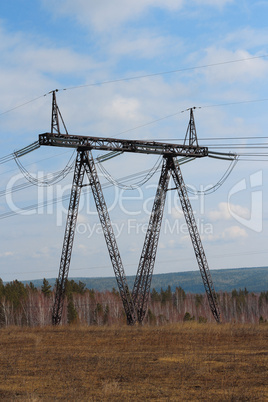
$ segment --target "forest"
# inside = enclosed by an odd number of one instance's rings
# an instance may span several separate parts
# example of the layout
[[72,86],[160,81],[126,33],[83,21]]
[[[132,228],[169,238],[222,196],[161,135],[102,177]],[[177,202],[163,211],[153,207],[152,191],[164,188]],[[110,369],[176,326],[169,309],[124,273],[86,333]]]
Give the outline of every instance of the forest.
[[[3,327],[12,325],[33,327],[50,325],[55,290],[44,277],[41,288],[36,288],[32,283],[25,285],[17,280],[4,284],[0,278],[0,326]],[[78,323],[86,325],[111,325],[124,324],[126,320],[120,296],[117,290],[99,292],[92,289],[87,289],[85,284],[81,280],[77,283],[73,280],[68,280],[66,288],[66,295],[62,318],[62,324],[73,324]],[[181,287],[177,287],[173,293],[170,286],[165,290],[157,291],[153,288],[150,295],[148,312],[144,322],[150,325],[160,325],[188,321],[196,321],[200,323],[213,322],[213,317],[205,294],[198,294],[186,293]],[[221,292],[217,294],[221,315],[221,322],[238,323],[249,323],[253,324],[267,322],[268,318],[268,291],[258,293],[248,292],[246,288],[227,292]]]

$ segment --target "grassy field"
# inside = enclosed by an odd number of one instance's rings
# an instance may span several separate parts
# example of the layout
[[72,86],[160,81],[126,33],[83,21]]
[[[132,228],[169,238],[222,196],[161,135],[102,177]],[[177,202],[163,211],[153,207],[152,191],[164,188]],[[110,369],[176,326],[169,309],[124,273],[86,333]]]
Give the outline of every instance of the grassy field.
[[233,324],[220,325],[212,324],[185,323],[176,325],[168,325],[161,327],[83,327],[77,326],[34,328],[11,327],[0,330],[0,400],[24,400],[35,401],[39,400],[98,401],[141,401],[145,400],[172,401],[198,401],[202,400],[225,401],[268,401],[268,324],[254,326]]

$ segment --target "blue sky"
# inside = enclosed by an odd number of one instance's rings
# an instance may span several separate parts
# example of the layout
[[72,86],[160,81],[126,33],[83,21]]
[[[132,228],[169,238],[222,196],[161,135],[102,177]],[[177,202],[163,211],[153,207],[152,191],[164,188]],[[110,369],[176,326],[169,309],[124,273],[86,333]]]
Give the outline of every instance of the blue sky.
[[[179,141],[184,138],[189,118],[187,108],[196,106],[195,117],[198,136],[203,146],[226,146],[221,151],[241,154],[239,161],[225,183],[212,195],[191,196],[209,264],[211,269],[260,266],[267,265],[268,217],[267,205],[268,187],[268,165],[264,154],[267,141],[267,108],[268,34],[267,21],[268,1],[201,0],[138,0],[134,1],[48,0],[3,0],[0,5],[0,132],[1,156],[5,156],[37,140],[39,134],[50,130],[51,106],[50,91],[59,88],[57,100],[69,132],[83,135],[118,136],[122,138],[166,140]],[[0,277],[4,280],[57,277],[63,238],[67,200],[61,201],[62,195],[67,196],[72,182],[72,173],[57,185],[49,187],[28,186],[10,195],[8,191],[18,185],[26,186],[26,182],[14,161],[0,165],[1,184],[0,213],[1,222]],[[148,215],[158,178],[156,173],[142,188],[131,191],[110,187],[104,190],[127,274],[135,274],[141,252]],[[113,276],[107,251],[90,196],[83,195],[69,276]],[[156,273],[181,271],[198,269],[176,195],[169,191],[155,269]],[[211,159],[202,159],[182,166],[185,182],[197,190],[215,185],[228,168],[230,162]],[[20,159],[32,175],[41,175],[63,169],[73,152],[63,149],[40,149]],[[103,166],[117,179],[152,168],[158,158],[140,155],[123,155],[106,162]],[[58,203],[3,219],[3,215],[16,209],[48,201],[58,197]],[[147,77],[104,84],[100,83],[139,76]],[[103,184],[107,186],[107,178],[102,177]],[[259,148],[248,148],[256,143]]]

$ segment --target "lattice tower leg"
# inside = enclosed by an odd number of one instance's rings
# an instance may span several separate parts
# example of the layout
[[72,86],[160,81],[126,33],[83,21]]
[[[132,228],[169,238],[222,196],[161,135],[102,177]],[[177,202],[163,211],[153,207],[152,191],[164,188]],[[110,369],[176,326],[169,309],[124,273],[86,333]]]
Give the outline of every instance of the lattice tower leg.
[[161,226],[167,190],[170,177],[170,161],[164,157],[163,160],[162,169],[159,181],[153,206],[150,218],[144,243],[134,284],[132,293],[133,301],[135,305],[139,322],[141,323],[143,320],[147,311],[151,283],[157,249]]
[[201,240],[198,230],[194,215],[185,184],[182,175],[179,165],[175,159],[176,158],[171,158],[172,162],[172,167],[171,165],[173,179],[179,195],[180,200],[191,239],[198,264],[210,307],[212,313],[216,321],[220,323],[220,313],[217,300],[216,292],[215,292],[208,264]]
[[75,231],[80,197],[85,170],[84,163],[85,165],[85,151],[78,151],[76,161],[72,186],[69,206],[66,225],[61,258],[59,273],[56,285],[56,291],[52,317],[52,324],[55,325],[59,324],[61,320],[65,291],[66,283],[68,276]]
[[93,195],[106,242],[112,264],[125,311],[127,318],[127,323],[132,326],[136,321],[136,317],[135,310],[131,294],[128,285],[121,258],[112,226],[108,211],[101,187],[93,158],[91,152],[88,152],[87,157],[87,162],[85,167],[92,190]]

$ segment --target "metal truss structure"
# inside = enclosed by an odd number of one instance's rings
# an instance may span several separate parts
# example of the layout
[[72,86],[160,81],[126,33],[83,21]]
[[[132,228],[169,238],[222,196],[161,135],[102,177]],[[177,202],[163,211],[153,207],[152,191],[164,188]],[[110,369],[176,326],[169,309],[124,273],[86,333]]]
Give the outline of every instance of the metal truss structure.
[[205,289],[212,314],[217,322],[220,322],[220,313],[217,301],[216,292],[215,292],[208,264],[201,240],[192,208],[188,195],[186,187],[182,175],[179,165],[173,158],[171,167],[172,175],[176,188],[178,192],[182,208],[192,243],[199,268]]
[[134,304],[136,306],[138,322],[142,322],[147,310],[147,306],[150,292],[150,288],[156,255],[162,220],[167,190],[170,177],[170,162],[169,158],[164,157],[163,162],[162,169],[159,181],[153,206],[149,222],[144,244],[141,255],[136,277],[134,283],[132,295]]
[[58,134],[60,134],[60,119],[64,127],[66,133],[68,136],[68,132],[65,124],[63,119],[59,108],[57,104],[56,96],[56,92],[59,90],[55,90],[51,92],[52,94],[52,109],[51,128],[51,133],[55,132]]
[[56,292],[54,306],[53,305],[52,322],[54,324],[59,324],[62,315],[63,303],[63,296],[65,293],[66,282],[68,277],[70,263],[74,238],[76,224],[77,220],[79,203],[83,180],[85,171],[84,152],[77,152],[77,155],[74,173],[73,183],[72,187],[68,212],[65,233],[64,238],[61,258],[58,279],[56,285]]
[[66,282],[68,275],[72,250],[76,224],[78,213],[79,202],[85,171],[91,187],[97,210],[102,227],[108,250],[114,271],[127,319],[128,324],[135,323],[136,319],[134,306],[128,286],[125,273],[112,226],[105,200],[102,192],[101,185],[99,181],[93,157],[90,151],[78,150],[71,193],[70,201],[65,232],[59,274],[56,287],[55,303],[53,308],[52,321],[53,324],[58,324],[61,320]]
[[130,324],[134,324],[136,320],[135,309],[127,283],[127,281],[117,244],[106,204],[98,177],[97,172],[91,152],[89,151],[85,153],[86,157],[86,162],[85,167],[92,190],[93,195],[98,213],[110,257],[119,289],[119,291],[127,318],[127,322]]
[[[208,156],[208,148],[198,146],[193,112],[190,108],[190,119],[185,140],[183,145],[154,142],[140,141],[95,137],[85,137],[68,134],[57,105],[55,91],[53,91],[51,133],[46,133],[39,136],[40,145],[77,148],[77,154],[64,239],[58,279],[56,285],[56,292],[51,323],[55,325],[60,323],[62,314],[65,291],[69,270],[80,198],[85,172],[91,188],[118,286],[128,324],[133,325],[137,321],[142,323],[147,311],[151,284],[166,197],[170,178],[172,175],[177,190],[204,285],[211,311],[216,321],[220,323],[220,313],[214,288],[207,261],[187,191],[180,168],[177,156],[196,158]],[[91,151],[93,149],[110,151],[131,152],[163,155],[162,169],[156,193],[134,284],[132,292],[130,291],[106,204]],[[66,134],[60,134],[59,117],[61,118]]]
[[162,155],[168,155],[190,157],[198,158],[208,156],[208,147],[201,147],[193,145],[182,145],[158,142],[152,141],[132,140],[109,138],[82,136],[63,134],[45,133],[39,135],[39,145],[66,147],[87,150],[91,150],[93,149],[107,151],[113,151]]
[[193,111],[194,108],[190,108],[190,119],[186,133],[185,140],[184,139],[184,144],[185,146],[188,140],[189,146],[194,146],[195,144],[198,148],[198,142],[196,130]]

